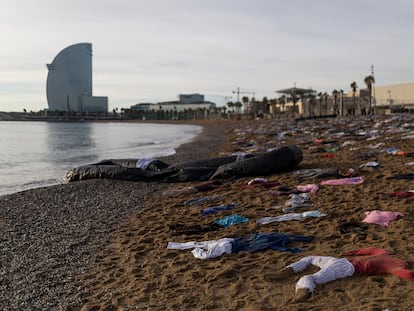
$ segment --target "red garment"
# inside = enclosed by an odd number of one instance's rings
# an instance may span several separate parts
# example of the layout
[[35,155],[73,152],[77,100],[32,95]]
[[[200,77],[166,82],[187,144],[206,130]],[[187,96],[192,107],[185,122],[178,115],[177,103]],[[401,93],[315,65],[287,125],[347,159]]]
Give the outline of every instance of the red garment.
[[347,259],[353,264],[355,268],[355,272],[361,274],[365,275],[386,274],[393,274],[398,276],[401,278],[409,280],[414,280],[414,271],[406,269],[408,267],[408,263],[403,260],[391,257],[389,252],[383,249],[375,248],[364,248],[352,251],[344,252],[343,255],[346,256],[361,255],[363,256],[351,257]]
[[414,191],[402,191],[400,192],[396,192],[390,193],[390,196],[393,196],[401,198],[406,198],[414,196]]

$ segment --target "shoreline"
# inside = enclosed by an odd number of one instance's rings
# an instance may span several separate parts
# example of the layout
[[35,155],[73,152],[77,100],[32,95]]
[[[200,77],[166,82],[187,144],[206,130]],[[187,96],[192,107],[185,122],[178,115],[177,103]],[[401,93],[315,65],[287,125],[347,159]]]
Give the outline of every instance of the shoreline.
[[[0,242],[0,256],[2,263],[0,267],[0,304],[5,310],[26,309],[43,309],[64,310],[79,307],[81,293],[79,291],[80,284],[79,277],[95,264],[111,233],[133,215],[140,213],[148,200],[167,187],[167,184],[129,182],[113,180],[89,180],[79,182],[59,184],[0,196],[0,227],[2,238]],[[203,127],[202,132],[191,141],[178,147],[175,154],[161,158],[168,163],[185,162],[194,159],[207,157],[212,153],[217,153],[225,138],[223,127],[200,123],[196,124]]]
[[[3,174],[0,184],[0,196],[8,194],[12,194],[23,191],[63,184],[65,183],[64,176],[67,171],[78,165],[84,165],[89,163],[86,161],[93,161],[97,162],[106,159],[104,155],[99,155],[102,151],[97,150],[96,153],[91,153],[80,150],[77,152],[83,152],[84,159],[77,158],[77,164],[73,161],[65,162],[66,154],[61,156],[63,156],[62,161],[58,161],[53,154],[54,150],[52,151],[46,148],[38,154],[28,153],[37,159],[40,158],[38,162],[27,168],[23,168],[23,158],[19,156],[15,159],[15,163],[9,163],[7,168],[4,164],[1,170]],[[185,129],[182,136],[177,136],[179,142],[172,138],[169,143],[163,143],[163,149],[157,150],[162,146],[157,143],[152,146],[149,144],[146,146],[130,147],[128,155],[125,151],[123,155],[116,155],[118,152],[115,147],[106,146],[115,150],[110,158],[126,158],[130,156],[143,157],[148,149],[155,148],[153,157],[166,157],[175,153],[179,146],[178,144],[183,141],[186,143],[195,139],[202,131],[203,126],[199,123],[187,124],[186,123],[174,124],[169,122],[157,123],[146,123],[124,122],[124,124],[131,124],[132,129],[138,127],[138,132],[140,127],[146,128],[151,126],[173,128],[180,128]],[[19,180],[18,174],[13,175],[14,170],[20,170],[22,173]],[[9,154],[5,151],[5,158],[11,158]],[[163,135],[156,140],[164,141]],[[88,160],[89,155],[96,160]],[[13,129],[19,126],[13,126],[7,129]],[[11,178],[6,177],[11,172]],[[42,159],[50,159],[53,158],[53,161]],[[187,137],[184,141],[183,137]],[[5,140],[6,146],[8,146]]]

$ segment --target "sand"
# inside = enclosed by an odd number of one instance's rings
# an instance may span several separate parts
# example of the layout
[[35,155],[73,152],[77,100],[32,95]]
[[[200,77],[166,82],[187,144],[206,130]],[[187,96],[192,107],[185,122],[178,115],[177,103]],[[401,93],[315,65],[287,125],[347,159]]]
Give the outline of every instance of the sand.
[[[89,226],[82,231],[81,221],[71,218],[64,222],[55,220],[56,227],[76,228],[71,236],[69,230],[53,230],[53,238],[61,241],[74,239],[81,244],[72,246],[74,256],[59,252],[52,258],[62,257],[55,270],[63,269],[49,283],[50,296],[40,291],[43,300],[27,293],[20,295],[12,274],[2,267],[2,302],[7,303],[6,309],[17,309],[19,300],[31,309],[36,309],[43,303],[49,302],[51,309],[90,310],[387,310],[414,310],[414,282],[402,280],[393,275],[353,276],[317,286],[310,298],[302,303],[294,301],[295,285],[300,276],[317,271],[314,267],[292,276],[281,275],[280,271],[289,264],[305,256],[316,255],[340,257],[342,252],[369,246],[387,249],[397,257],[408,261],[410,269],[414,269],[414,244],[411,240],[414,229],[413,205],[414,197],[400,198],[388,195],[397,191],[414,190],[414,180],[388,179],[399,174],[413,173],[414,167],[407,164],[414,161],[414,125],[411,115],[387,117],[332,118],[309,120],[264,120],[206,123],[204,133],[196,142],[181,147],[177,156],[167,159],[175,162],[240,152],[259,152],[295,143],[303,150],[304,158],[296,169],[336,168],[343,169],[354,168],[354,176],[363,176],[364,182],[359,185],[320,185],[321,181],[331,178],[298,180],[293,172],[280,173],[262,177],[289,187],[311,183],[319,184],[319,190],[311,195],[309,207],[300,207],[295,211],[318,210],[327,216],[261,225],[255,222],[258,218],[285,214],[276,206],[284,205],[288,196],[271,196],[275,188],[246,187],[250,177],[223,181],[222,185],[206,192],[190,193],[171,198],[162,195],[166,189],[172,190],[199,184],[189,183],[163,185],[101,180],[76,182],[71,184],[29,191],[0,198],[2,228],[37,227],[39,232],[46,231],[44,224],[36,222],[34,216],[27,216],[30,221],[3,211],[5,206],[31,205],[41,216],[44,208],[60,203],[66,207],[58,215],[70,214],[75,209],[80,217],[90,216]],[[223,255],[217,258],[202,260],[195,258],[189,250],[167,250],[168,241],[180,242],[214,240],[226,237],[238,237],[257,232],[277,232],[315,237],[311,242],[295,242],[288,246],[302,248],[302,252],[295,253],[267,250],[254,253],[244,252]],[[364,233],[341,233],[337,228],[341,223],[352,221],[362,222],[367,210],[400,211],[404,216],[385,227],[369,223]],[[207,224],[219,218],[235,213],[248,218],[249,222],[209,232],[190,235],[174,235],[169,225],[180,223],[188,225]],[[47,258],[40,258],[39,269],[34,266],[35,258],[24,263],[31,266],[30,273],[23,273],[23,263],[17,271],[30,285],[33,291],[39,283],[33,275],[43,270],[45,280],[54,266],[47,264]],[[11,247],[15,241],[22,246],[23,238],[3,229],[3,239],[0,243],[2,262],[18,259],[5,251],[5,245]],[[231,202],[239,204],[232,210],[201,217],[199,212],[204,208]],[[183,204],[187,200],[205,196],[220,196],[219,201],[190,206]],[[376,168],[360,166],[376,160],[382,167]],[[100,212],[86,215],[84,209],[91,210],[98,207]],[[80,242],[75,239],[76,232],[83,232],[84,237]],[[395,148],[401,154],[393,154],[387,148]],[[52,225],[50,211],[45,222]],[[25,250],[11,250],[23,256]],[[39,236],[32,239],[32,243],[38,243]],[[17,218],[20,223],[20,227],[13,225]],[[71,267],[65,273],[64,265]]]

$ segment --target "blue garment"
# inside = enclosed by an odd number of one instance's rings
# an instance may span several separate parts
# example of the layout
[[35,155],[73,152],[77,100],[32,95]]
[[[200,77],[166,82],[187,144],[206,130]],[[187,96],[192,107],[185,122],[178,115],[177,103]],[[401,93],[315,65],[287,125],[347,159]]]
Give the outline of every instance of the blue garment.
[[248,222],[249,219],[244,217],[239,216],[235,214],[234,215],[230,215],[220,219],[215,220],[214,223],[215,223],[225,228],[235,224],[244,223]]
[[212,196],[210,197],[201,197],[193,199],[188,200],[184,202],[184,205],[198,205],[202,204],[206,202],[218,201],[221,198],[217,196]]
[[224,211],[233,209],[233,208],[238,205],[235,203],[228,203],[230,204],[225,204],[209,208],[205,209],[201,211],[202,216],[204,216],[210,214],[215,213],[219,211]]
[[306,242],[310,241],[314,238],[311,236],[307,236],[289,235],[281,233],[272,232],[268,233],[257,233],[237,238],[232,241],[232,252],[235,253],[242,251],[256,252],[268,249],[294,253],[303,251],[299,248],[287,248],[286,244],[297,241],[301,241]]

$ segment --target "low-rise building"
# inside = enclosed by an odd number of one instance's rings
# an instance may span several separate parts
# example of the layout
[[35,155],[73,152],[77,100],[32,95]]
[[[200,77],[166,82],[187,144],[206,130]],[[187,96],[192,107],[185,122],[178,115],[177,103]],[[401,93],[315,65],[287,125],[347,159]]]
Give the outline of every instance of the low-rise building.
[[217,106],[215,103],[204,100],[204,95],[198,94],[179,94],[179,100],[175,101],[170,101],[154,103],[139,103],[130,107],[131,110],[137,112],[163,111],[178,112],[193,110],[193,111],[200,110],[208,111],[213,109]]

